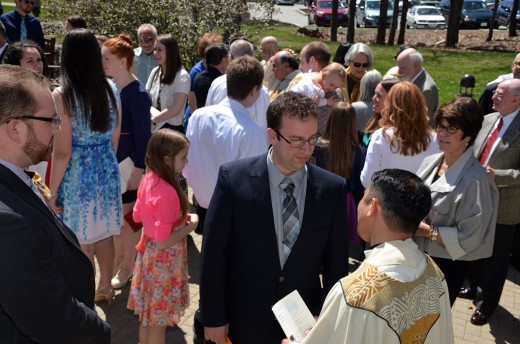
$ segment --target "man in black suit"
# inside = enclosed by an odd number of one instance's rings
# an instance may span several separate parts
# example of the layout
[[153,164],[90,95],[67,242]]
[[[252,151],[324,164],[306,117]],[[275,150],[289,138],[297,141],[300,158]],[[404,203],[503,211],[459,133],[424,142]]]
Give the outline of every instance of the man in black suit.
[[17,66],[0,65],[0,275],[2,279],[0,286],[0,343],[93,343],[110,343],[110,326],[98,317],[94,309],[94,272],[90,261],[82,252],[74,233],[63,224],[47,206],[44,197],[36,190],[24,168],[50,158],[54,135],[59,129],[61,120],[57,115],[49,85],[45,78],[31,71]]
[[[277,301],[296,289],[314,315],[318,315],[326,295],[335,282],[348,273],[348,252],[346,200],[346,185],[344,179],[315,166],[307,164],[318,138],[316,104],[309,98],[289,91],[277,97],[267,110],[268,136],[272,146],[267,154],[222,165],[207,214],[202,253],[201,306],[206,339],[219,344],[223,344],[227,334],[233,344],[250,343],[279,343],[285,336],[270,309]],[[320,282],[320,272],[324,276]]]

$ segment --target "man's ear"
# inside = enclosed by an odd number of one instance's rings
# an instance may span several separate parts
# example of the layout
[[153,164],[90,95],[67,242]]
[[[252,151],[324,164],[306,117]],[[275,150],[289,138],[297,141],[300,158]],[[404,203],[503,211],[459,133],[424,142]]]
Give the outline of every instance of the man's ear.
[[369,209],[366,215],[372,217],[378,214],[380,206],[377,199],[376,198],[372,198],[370,201],[370,204]]
[[22,131],[20,127],[21,121],[17,119],[13,119],[6,123],[6,130],[9,137],[14,141],[21,144],[23,140],[21,136]]
[[269,141],[269,142],[272,146],[277,140],[277,133],[271,128],[267,128],[267,133]]

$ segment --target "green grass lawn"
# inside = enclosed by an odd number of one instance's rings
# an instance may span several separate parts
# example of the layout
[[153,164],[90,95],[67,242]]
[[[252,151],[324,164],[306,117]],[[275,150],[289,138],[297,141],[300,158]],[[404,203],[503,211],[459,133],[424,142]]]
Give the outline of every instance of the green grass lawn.
[[[487,83],[502,74],[511,73],[510,65],[517,53],[484,52],[453,50],[439,50],[424,48],[418,48],[424,59],[424,67],[435,81],[439,90],[439,105],[449,101],[461,90],[459,86],[460,78],[465,74],[472,74],[476,79],[476,85],[473,92],[475,98],[479,98]],[[269,35],[277,37],[280,47],[290,48],[299,53],[302,47],[315,39],[295,34],[298,27],[284,24],[277,24],[267,29],[262,29],[256,26],[243,26],[243,31],[253,42],[258,43],[262,37]],[[384,75],[389,68],[395,65],[394,57],[398,49],[394,46],[370,45],[374,56],[374,67]],[[333,55],[340,43],[324,41],[330,48]]]
[[15,9],[15,7],[13,6],[11,6],[3,4],[3,9],[4,13],[6,13]]

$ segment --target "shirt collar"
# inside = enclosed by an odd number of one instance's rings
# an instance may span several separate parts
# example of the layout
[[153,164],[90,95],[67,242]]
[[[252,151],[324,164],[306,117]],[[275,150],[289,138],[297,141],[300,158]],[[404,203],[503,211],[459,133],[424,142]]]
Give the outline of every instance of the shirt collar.
[[29,176],[25,173],[24,168],[23,168],[3,159],[0,158],[0,164],[1,164],[7,168],[12,172],[18,176],[22,181],[28,185],[31,181]]
[[284,178],[289,177],[293,182],[295,186],[294,191],[295,195],[297,193],[304,181],[305,177],[307,173],[307,166],[305,165],[300,170],[296,171],[291,174],[287,176],[280,172],[274,163],[271,156],[272,152],[272,147],[267,154],[267,164],[268,170],[269,180],[274,186],[278,187],[281,182],[282,182]]

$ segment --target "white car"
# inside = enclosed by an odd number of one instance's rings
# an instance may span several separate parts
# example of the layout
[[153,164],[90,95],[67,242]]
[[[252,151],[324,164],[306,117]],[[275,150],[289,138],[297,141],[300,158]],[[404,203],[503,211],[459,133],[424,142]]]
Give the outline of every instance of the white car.
[[432,6],[413,6],[408,12],[406,18],[407,24],[407,28],[411,27],[415,29],[417,28],[446,29],[446,21],[444,17],[436,7]]

